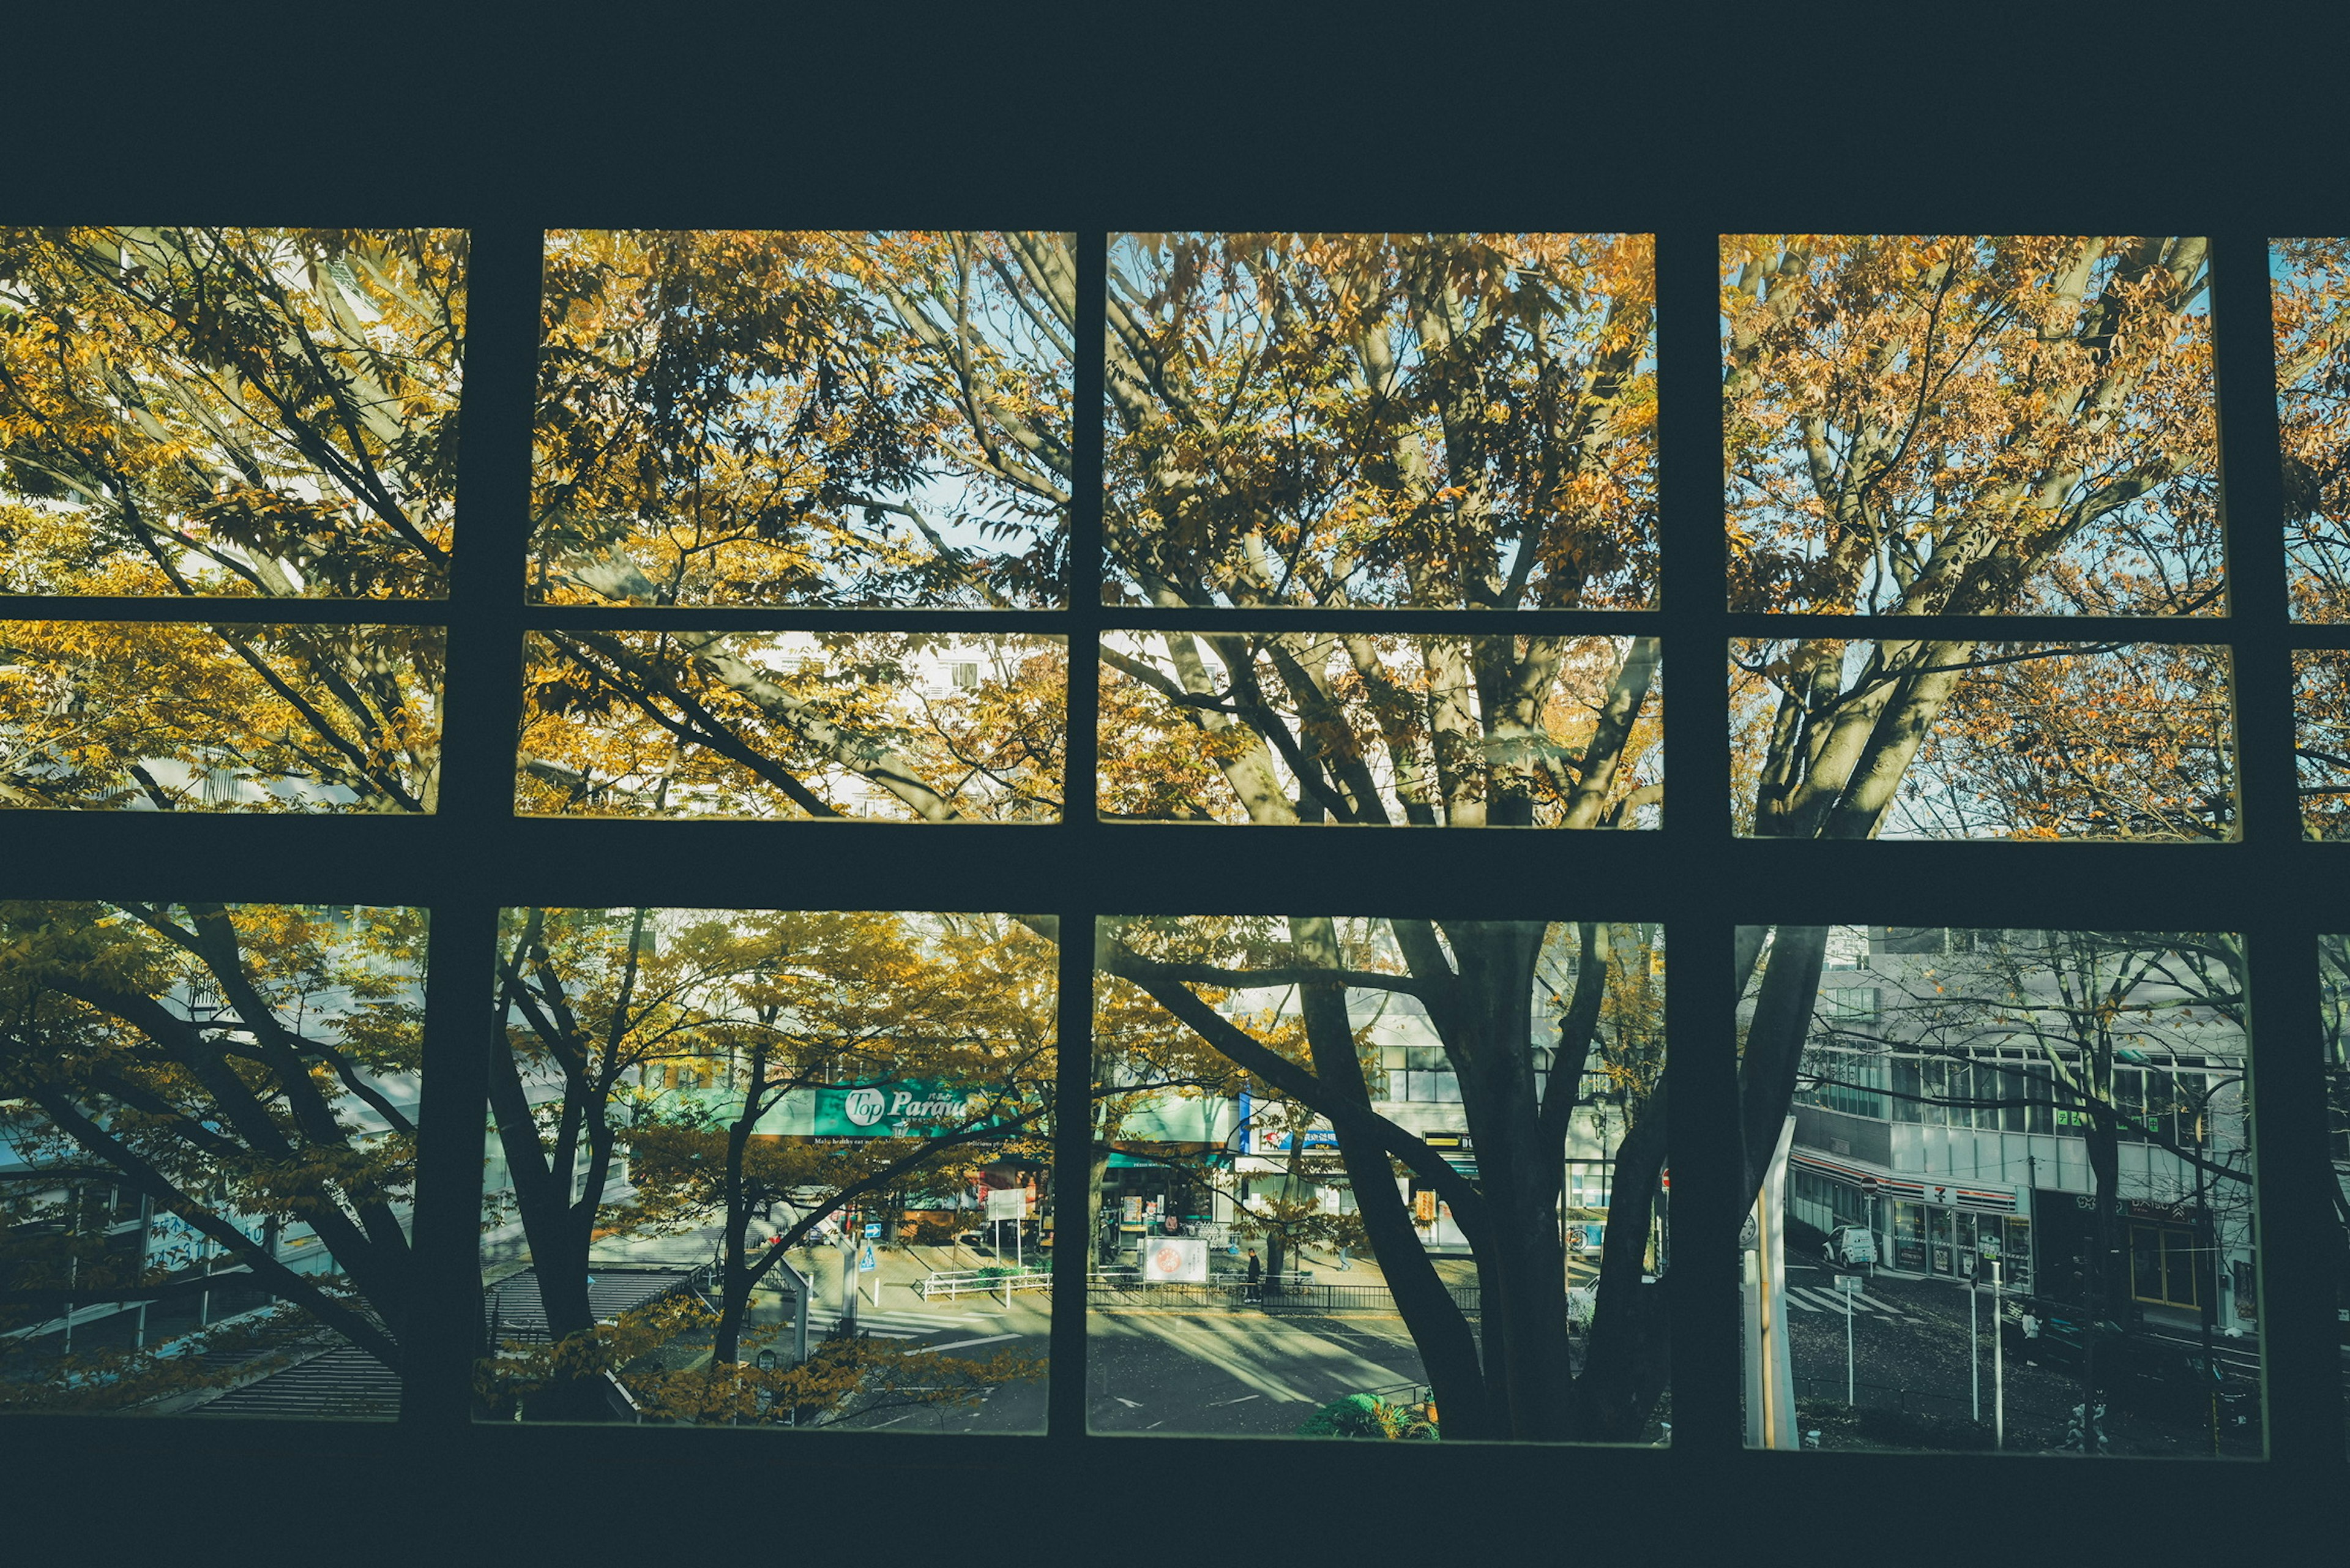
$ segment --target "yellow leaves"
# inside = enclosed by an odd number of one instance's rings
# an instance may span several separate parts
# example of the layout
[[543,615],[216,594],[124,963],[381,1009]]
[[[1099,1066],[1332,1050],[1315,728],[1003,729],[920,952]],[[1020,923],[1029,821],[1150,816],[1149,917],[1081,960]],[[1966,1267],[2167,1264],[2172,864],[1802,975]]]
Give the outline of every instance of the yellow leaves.
[[[1732,335],[1729,420],[1733,524],[1768,542],[1732,589],[1751,607],[2061,608],[2033,577],[2058,556],[2122,566],[2138,576],[2108,588],[2107,614],[2169,608],[2205,587],[2214,522],[2199,497],[2213,463],[2207,324],[2190,298],[2171,299],[2168,281],[2128,282],[2108,241],[1810,236],[1742,246],[1777,292],[1725,291],[1723,309]],[[1984,576],[1927,590],[1916,569],[1929,554],[1977,532],[2027,543],[2023,583]],[[2177,557],[2163,573],[2139,569],[2126,557],[2167,531]],[[2145,493],[2120,510],[2108,487],[2126,479]],[[2191,269],[2192,241],[2159,241]]]

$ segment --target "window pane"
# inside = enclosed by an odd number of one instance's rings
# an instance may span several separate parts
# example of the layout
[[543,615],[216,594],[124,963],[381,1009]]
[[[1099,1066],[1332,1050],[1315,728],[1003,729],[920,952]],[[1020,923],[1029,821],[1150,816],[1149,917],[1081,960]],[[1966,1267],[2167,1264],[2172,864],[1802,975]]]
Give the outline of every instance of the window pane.
[[1662,793],[1658,645],[1655,639],[1451,638],[1314,632],[1222,636],[1121,632],[1105,637],[1102,660],[1100,810],[1112,820],[1650,827],[1660,821]]
[[419,1281],[406,1236],[413,1193],[425,919],[420,909],[18,901],[0,908],[0,1410],[391,1418],[400,1406],[398,1329]]
[[[1107,928],[1096,993],[1097,1207],[1089,1293],[1088,1410],[1095,1432],[1643,1443],[1662,1441],[1669,1417],[1662,1277],[1667,1263],[1663,1172],[1663,936],[1657,926],[1279,917],[1124,919]],[[1356,1077],[1359,1063],[1399,1046],[1454,1063],[1456,1071],[1389,1075],[1385,1093]],[[1398,1076],[1441,1080],[1438,1093],[1393,1098]],[[1423,999],[1474,988],[1476,1006],[1430,1007]],[[1558,1066],[1539,1080],[1533,1067],[1536,1044],[1557,1051]]]
[[0,593],[425,597],[444,594],[452,544],[466,234],[444,230],[0,227]]
[[508,1049],[494,1054],[483,1256],[485,1322],[495,1350],[474,1379],[490,1418],[1014,1432],[1042,1430],[1055,1222],[1049,1162],[1055,1055],[1055,941],[1016,918],[966,913],[508,909],[502,919],[500,1002]]
[[2217,841],[2235,836],[2232,720],[2226,650],[2205,646],[1819,641],[1733,643],[1731,701],[1739,829],[1756,836]]
[[1732,607],[1739,609],[1929,613],[2219,614],[2222,589],[2204,239],[2164,236],[1726,236],[1722,262]]
[[529,813],[684,816],[837,816],[931,821],[1042,821],[1058,816],[1063,770],[1066,672],[1065,644],[1055,639],[1007,636],[565,631],[531,634],[526,641],[525,708],[517,780],[517,808]]
[[2293,652],[2297,768],[2304,833],[2313,839],[2335,839],[2350,836],[2350,652],[2301,650]]
[[[2318,936],[2321,1014],[2324,1039],[2328,1145],[2327,1153],[2346,1207],[2350,1205],[2350,935],[2329,933]],[[2345,1339],[2350,1339],[2350,1250],[2336,1261],[2336,1312]],[[2252,1316],[2257,1305],[2250,1293],[2256,1276],[2249,1262],[2237,1270],[2237,1314]],[[2345,1390],[2345,1415],[2350,1415],[2350,1389]]]
[[[2076,1407],[2104,1406],[2102,1453],[2256,1459],[2263,1454],[2258,1304],[2250,1293],[2255,1228],[2241,940],[2223,933],[1950,931],[1929,930],[1781,927],[1741,930],[1745,991],[1741,1008],[1747,1125],[1784,1125],[1783,1142],[1748,1156],[1760,1198],[1744,1245],[1744,1397],[1749,1447],[2080,1452]],[[1870,1063],[1890,1067],[1891,1106],[1756,1103],[1790,1055],[1801,1052],[1798,1085],[1823,1079],[1822,1012],[1793,1012],[1770,999],[1811,991],[1824,1000],[1824,951],[1866,936],[1881,1004],[1873,1039],[1837,1035],[1838,1075],[1860,1079]],[[2159,1073],[2194,1137],[2181,1142],[2136,1096]],[[2032,1134],[1998,1127],[1997,1101],[2064,1107]]]
[[1106,400],[1106,592],[1110,602],[1191,607],[1280,604],[1323,607],[1614,607],[1653,603],[1656,564],[1652,237],[1644,235],[1489,234],[1137,234],[1112,236]]
[[555,603],[1035,606],[1062,603],[1071,439],[1069,337],[1076,283],[1070,236],[1052,234],[555,231],[547,236],[533,538],[533,597]]
[[2270,251],[2292,602],[2295,617],[2314,622],[2350,619],[2350,242],[2340,239],[2277,240]]
[[432,811],[437,793],[443,630],[431,627],[246,626],[184,623],[0,621],[0,805],[141,810],[286,811],[321,813]]

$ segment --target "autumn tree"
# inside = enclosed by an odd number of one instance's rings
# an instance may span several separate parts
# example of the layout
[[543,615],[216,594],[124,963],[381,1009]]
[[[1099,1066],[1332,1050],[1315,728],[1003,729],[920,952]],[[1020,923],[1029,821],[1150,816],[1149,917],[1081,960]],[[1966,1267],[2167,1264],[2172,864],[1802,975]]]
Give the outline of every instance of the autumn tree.
[[[72,1189],[99,1175],[207,1241],[222,1259],[299,1314],[398,1372],[414,1286],[405,1218],[412,1194],[423,923],[414,912],[185,904],[16,902],[0,906],[0,1124],[19,1161]],[[60,1280],[23,1273],[31,1324],[51,1317],[75,1298],[154,1302],[214,1287],[220,1277],[138,1267],[136,1259],[105,1258]],[[151,1357],[93,1358],[62,1367],[97,1402],[201,1386],[206,1371],[191,1358],[174,1377]],[[277,1239],[295,1224],[317,1237],[328,1266],[295,1268],[283,1259]]]
[[[915,1185],[968,1190],[979,1159],[1010,1146],[1035,1146],[1048,1106],[1054,1059],[1050,949],[1023,927],[981,917],[941,917],[920,923],[898,915],[775,912],[736,917],[722,939],[748,960],[723,1012],[702,1031],[718,1096],[703,1104],[658,1105],[628,1132],[641,1216],[658,1224],[716,1220],[720,1225],[720,1301],[712,1362],[734,1363],[752,1294],[795,1246],[830,1215]],[[759,1127],[791,1096],[810,1101],[817,1089],[900,1088],[912,1083],[931,1091],[931,1108],[888,1125],[892,1134],[835,1146],[762,1134]],[[780,1206],[794,1211],[788,1223],[754,1248],[749,1230]]]
[[0,592],[192,596],[223,602],[217,625],[10,622],[5,664],[7,723],[0,734],[0,799],[15,805],[391,811],[429,811],[437,793],[441,636],[435,629],[272,625],[260,600],[294,597],[409,598],[444,593],[452,542],[465,236],[438,230],[16,229],[0,231]]
[[[1327,630],[1106,639],[1101,801],[1119,815],[1236,822],[1638,828],[1661,809],[1654,641],[1534,633],[1373,637],[1344,629],[1352,608],[1593,609],[1650,604],[1656,577],[1652,260],[1641,236],[1210,234],[1121,236],[1110,258],[1103,519],[1113,597],[1161,610],[1284,607],[1330,612]],[[1078,272],[1070,235],[826,234],[556,234],[549,244],[531,590],[548,603],[1023,606],[1058,598],[1076,449],[1069,394]],[[2220,594],[2201,240],[2119,236],[2022,239],[1742,236],[1723,255],[1733,607],[1923,613],[2201,613]],[[1059,769],[1051,652],[1006,661],[951,706],[911,698],[903,649],[847,640],[810,650],[762,633],[663,631],[538,638],[518,789],[530,809],[893,815],[936,823],[1051,815]],[[1420,1253],[1387,1171],[1399,1159],[1473,1212],[1479,1192],[1509,1215],[1489,1232],[1516,1362],[1490,1378],[1431,1295],[1408,1310],[1456,1430],[1489,1435],[1636,1435],[1654,1371],[1565,1398],[1551,1113],[1520,1082],[1539,940],[1505,922],[1397,926],[1402,975],[1436,1001],[1471,1123],[1486,1127],[1474,1184],[1410,1136],[1362,1120],[1336,924],[1295,920],[1275,972],[1304,971],[1312,1070],[1286,1091],[1332,1122],[1384,1268],[1407,1280]],[[1768,669],[1745,820],[1761,836],[1865,837],[1884,830],[1907,775],[1981,654],[1972,643],[1928,638],[1792,648]],[[1824,936],[1742,930],[1737,978],[1760,986],[1744,1058],[1742,1121],[1752,1176],[1786,1115]],[[2147,731],[2057,792],[2044,820],[2057,833],[2157,820],[2222,826],[2184,789],[2121,808],[2110,794],[2199,739]],[[1113,940],[1101,964],[1259,1070],[1192,984]],[[1660,1314],[1633,1260],[1610,1254],[1592,1342],[1654,1343]],[[317,407],[352,415],[373,395],[318,382]],[[1655,1094],[1629,1118],[1635,1149],[1662,1131]],[[136,432],[137,420],[88,400],[93,429]]]

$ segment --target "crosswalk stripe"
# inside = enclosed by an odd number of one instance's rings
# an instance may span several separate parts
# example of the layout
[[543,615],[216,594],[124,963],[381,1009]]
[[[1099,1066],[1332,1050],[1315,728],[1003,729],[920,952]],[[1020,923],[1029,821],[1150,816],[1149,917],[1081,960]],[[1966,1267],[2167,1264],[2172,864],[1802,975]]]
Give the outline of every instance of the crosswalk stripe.
[[1807,1298],[1801,1288],[1790,1286],[1786,1291],[1787,1298],[1792,1304],[1808,1311],[1818,1312],[1825,1310]]

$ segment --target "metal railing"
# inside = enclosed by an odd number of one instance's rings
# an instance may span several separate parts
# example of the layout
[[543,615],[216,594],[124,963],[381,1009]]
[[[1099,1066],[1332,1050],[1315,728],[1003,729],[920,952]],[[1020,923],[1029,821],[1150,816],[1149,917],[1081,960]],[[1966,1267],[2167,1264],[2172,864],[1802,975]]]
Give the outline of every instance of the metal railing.
[[1033,1269],[1019,1271],[990,1270],[952,1271],[934,1272],[919,1282],[917,1287],[925,1301],[943,1296],[951,1299],[963,1293],[993,1293],[1001,1292],[1050,1290],[1052,1277],[1049,1270]]
[[[1284,1277],[1265,1279],[1253,1285],[1243,1280],[1213,1280],[1205,1283],[1149,1283],[1123,1281],[1097,1282],[1089,1292],[1089,1304],[1106,1306],[1172,1306],[1314,1314],[1356,1312],[1396,1313],[1399,1309],[1385,1285],[1302,1282]],[[1449,1293],[1465,1315],[1480,1315],[1480,1286],[1455,1286]]]

